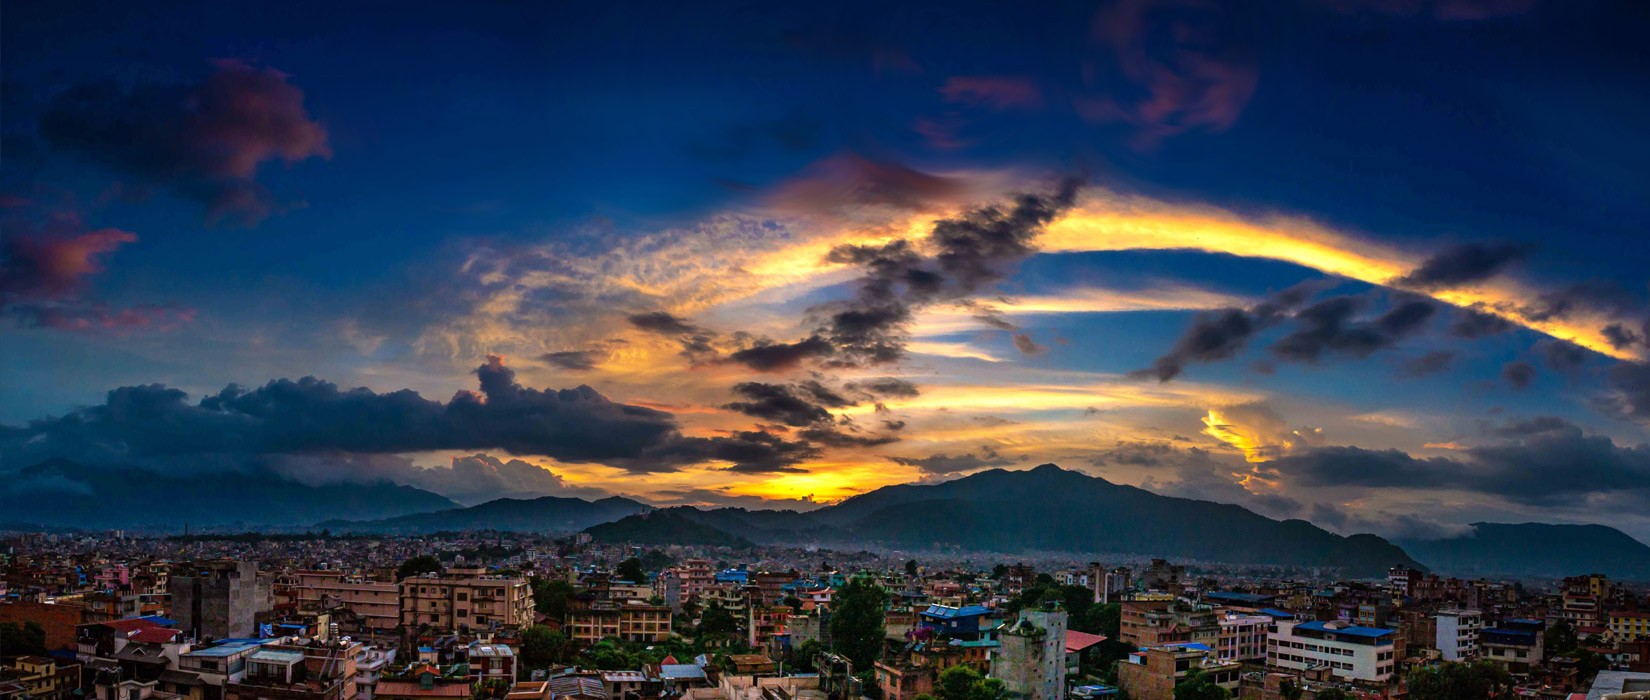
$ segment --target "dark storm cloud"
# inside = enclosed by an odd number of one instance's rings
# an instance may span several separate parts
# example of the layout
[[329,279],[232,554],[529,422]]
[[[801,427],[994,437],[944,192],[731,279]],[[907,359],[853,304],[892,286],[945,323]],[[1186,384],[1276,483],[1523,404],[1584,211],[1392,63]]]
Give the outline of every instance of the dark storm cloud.
[[920,395],[920,389],[915,383],[892,377],[868,380],[849,384],[848,389],[862,390],[877,396],[899,398],[912,398]]
[[22,465],[53,456],[97,463],[182,460],[210,457],[232,460],[259,456],[326,453],[381,454],[442,450],[499,449],[518,455],[542,455],[562,461],[606,464],[637,472],[666,471],[709,460],[727,459],[744,471],[780,470],[814,453],[810,446],[752,432],[713,438],[684,437],[670,413],[613,402],[586,386],[561,390],[540,390],[521,386],[499,357],[476,369],[480,391],[459,391],[446,403],[429,400],[408,389],[380,394],[364,388],[348,389],[312,377],[276,380],[253,390],[232,385],[191,405],[182,391],[159,385],[121,387],[110,392],[105,403],[4,431],[0,452],[6,464]]
[[800,396],[790,386],[751,382],[734,385],[733,392],[746,400],[725,404],[724,408],[766,420],[779,422],[792,427],[805,427],[834,420],[832,414],[824,408]]
[[1134,376],[1168,381],[1180,375],[1189,363],[1206,363],[1230,359],[1245,348],[1253,336],[1267,329],[1288,323],[1291,331],[1272,345],[1269,350],[1277,359],[1299,362],[1316,362],[1331,354],[1363,358],[1423,331],[1438,307],[1432,302],[1406,294],[1396,295],[1381,314],[1368,320],[1359,318],[1374,295],[1345,295],[1328,298],[1301,308],[1325,283],[1309,281],[1278,293],[1249,309],[1230,308],[1200,313],[1167,354],[1157,359],[1151,368],[1134,372]]
[[[1614,349],[1620,350],[1630,347],[1643,341],[1645,337],[1619,323],[1609,325],[1600,330],[1601,332]],[[1650,330],[1650,322],[1647,322],[1647,330]]]
[[1002,279],[1008,268],[1033,252],[1035,238],[1047,223],[1073,204],[1080,182],[1069,178],[1048,195],[1022,194],[1014,197],[1010,206],[986,206],[957,217],[936,222],[927,241],[936,252],[931,256],[922,254],[908,241],[901,240],[882,245],[842,245],[829,252],[826,261],[860,267],[864,272],[851,299],[810,307],[807,315],[818,325],[812,336],[792,343],[767,341],[730,354],[726,359],[762,371],[783,371],[814,360],[827,367],[862,367],[895,362],[905,358],[906,329],[917,309],[936,302],[963,299]]
[[1455,312],[1455,318],[1449,327],[1450,334],[1463,339],[1475,339],[1503,333],[1511,330],[1515,327],[1513,323],[1499,316],[1481,310],[1471,309],[1460,309]]
[[902,465],[914,467],[928,474],[949,474],[970,471],[991,467],[1001,467],[1014,465],[1017,461],[1000,455],[995,449],[985,445],[977,456],[974,452],[954,456],[945,454],[936,454],[923,458],[890,457],[891,461]]
[[1529,253],[1526,246],[1502,243],[1493,244],[1479,243],[1469,243],[1452,247],[1430,258],[1414,270],[1395,281],[1395,285],[1425,290],[1439,290],[1478,282],[1494,276],[1513,263],[1523,259]]
[[1539,322],[1567,318],[1576,312],[1591,311],[1606,314],[1636,314],[1642,312],[1644,305],[1642,298],[1612,281],[1589,280],[1572,284],[1560,289],[1542,293],[1531,303],[1511,306],[1511,310],[1532,321]]
[[1527,388],[1532,384],[1537,375],[1537,369],[1528,362],[1520,361],[1506,363],[1501,369],[1501,378],[1513,389],[1520,390]]
[[1364,297],[1340,296],[1319,302],[1300,311],[1294,317],[1295,330],[1271,346],[1270,351],[1281,359],[1300,362],[1317,362],[1327,354],[1341,354],[1361,359],[1422,330],[1437,308],[1432,303],[1414,299],[1402,299],[1373,321],[1358,321],[1354,318],[1369,302]]
[[1554,339],[1545,339],[1537,344],[1537,349],[1548,367],[1559,372],[1572,372],[1582,367],[1588,358],[1588,351],[1570,342]]
[[836,351],[830,342],[816,335],[791,343],[784,343],[762,340],[753,345],[730,353],[726,359],[731,362],[744,365],[755,370],[765,372],[778,372],[793,369],[807,361],[830,356]]
[[844,448],[881,446],[898,442],[902,439],[893,433],[903,429],[904,423],[896,421],[885,421],[883,425],[887,432],[880,434],[864,434],[853,430],[850,423],[847,429],[826,424],[817,425],[797,431],[798,438],[824,446]]
[[52,99],[39,119],[39,134],[53,150],[69,153],[135,178],[140,186],[158,186],[207,205],[209,217],[252,226],[269,215],[277,208],[269,191],[256,179],[259,166],[268,161],[298,162],[313,157],[331,157],[327,131],[306,112],[303,93],[288,82],[288,76],[272,69],[258,69],[238,61],[217,61],[213,73],[196,85],[141,85],[128,90],[111,81],[80,85],[66,90]]
[[1449,368],[1457,354],[1451,351],[1431,351],[1406,361],[1402,364],[1400,372],[1404,377],[1420,377],[1438,373]]
[[715,357],[718,353],[714,345],[718,336],[715,332],[695,325],[686,320],[663,311],[656,311],[632,314],[627,317],[628,323],[641,330],[661,335],[673,336],[681,347],[681,355],[693,362],[705,361]]
[[1418,458],[1397,450],[1370,450],[1354,447],[1323,447],[1273,460],[1268,464],[1295,484],[1306,486],[1356,486],[1373,488],[1458,489],[1501,496],[1518,503],[1541,505],[1561,503],[1592,494],[1609,494],[1650,501],[1650,446],[1624,447],[1601,435],[1587,435],[1581,428],[1558,419],[1549,418],[1524,426],[1511,426],[1497,433],[1517,437],[1492,444],[1466,448],[1458,458]]

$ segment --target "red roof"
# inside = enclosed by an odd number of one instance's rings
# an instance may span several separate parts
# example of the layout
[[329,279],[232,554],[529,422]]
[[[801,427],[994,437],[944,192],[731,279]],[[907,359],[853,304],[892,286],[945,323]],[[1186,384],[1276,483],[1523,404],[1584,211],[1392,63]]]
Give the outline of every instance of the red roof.
[[1098,643],[1107,639],[1104,635],[1091,634],[1073,630],[1068,630],[1066,633],[1065,647],[1067,652],[1079,652]]
[[182,634],[180,630],[156,627],[142,629],[128,637],[132,641],[143,643],[149,643],[162,644],[171,642],[177,635]]
[[672,655],[668,655],[661,661],[661,665],[676,665],[680,662]]
[[102,624],[120,631],[129,633],[135,631],[161,627],[163,626],[153,620],[142,618],[128,618],[117,620],[109,621]]

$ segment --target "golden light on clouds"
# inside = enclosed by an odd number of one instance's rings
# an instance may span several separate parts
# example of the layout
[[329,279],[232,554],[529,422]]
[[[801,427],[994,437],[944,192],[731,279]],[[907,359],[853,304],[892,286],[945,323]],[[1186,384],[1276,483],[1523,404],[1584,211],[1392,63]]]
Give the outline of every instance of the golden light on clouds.
[[1202,432],[1242,452],[1246,460],[1252,463],[1262,463],[1302,447],[1318,444],[1323,436],[1320,428],[1290,428],[1275,412],[1261,404],[1251,403],[1220,408],[1210,408],[1202,420],[1205,426]]

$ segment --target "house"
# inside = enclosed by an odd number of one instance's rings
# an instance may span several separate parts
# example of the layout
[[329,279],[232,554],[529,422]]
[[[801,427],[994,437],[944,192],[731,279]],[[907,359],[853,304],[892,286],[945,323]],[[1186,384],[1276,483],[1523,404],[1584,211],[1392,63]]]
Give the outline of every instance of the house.
[[1211,647],[1201,643],[1180,643],[1155,647],[1132,653],[1129,658],[1118,664],[1117,674],[1120,688],[1131,700],[1173,700],[1175,687],[1184,681],[1193,670],[1202,670],[1217,684],[1235,693],[1240,682],[1241,665],[1220,660]]

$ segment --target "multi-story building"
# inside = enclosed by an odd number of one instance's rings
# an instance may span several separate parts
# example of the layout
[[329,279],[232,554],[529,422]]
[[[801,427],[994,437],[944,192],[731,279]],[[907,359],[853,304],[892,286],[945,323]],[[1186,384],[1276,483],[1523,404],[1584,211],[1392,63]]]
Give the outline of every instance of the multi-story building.
[[1120,639],[1139,648],[1144,648],[1180,642],[1198,642],[1213,646],[1217,644],[1220,631],[1218,623],[1219,614],[1210,606],[1188,604],[1171,598],[1155,597],[1141,597],[1121,603]]
[[385,631],[394,629],[400,622],[400,588],[396,583],[385,581],[374,581],[340,571],[298,571],[290,574],[290,589],[296,609],[301,611],[346,610],[351,614],[333,617],[360,631]]
[[15,684],[21,691],[23,697],[35,700],[68,700],[76,695],[80,685],[80,664],[60,664],[52,658],[36,656],[22,656],[13,660],[10,665],[0,670],[0,685]]
[[679,584],[680,598],[684,603],[696,601],[702,592],[715,584],[715,571],[708,559],[685,559],[672,569],[673,579]]
[[504,681],[513,683],[517,675],[516,668],[517,661],[513,651],[507,644],[487,644],[477,641],[470,644],[467,651],[467,662],[470,677],[473,682]]
[[168,587],[171,597],[170,616],[193,639],[252,637],[255,633],[255,619],[258,613],[271,610],[273,606],[270,577],[260,575],[256,563],[219,560],[177,565],[168,580]]
[[254,651],[248,658],[246,672],[241,681],[225,684],[224,700],[355,700],[355,670],[352,663],[345,674],[342,663],[338,668],[329,669],[311,664],[305,651],[276,645]]
[[405,628],[414,629],[425,626],[442,630],[475,629],[491,629],[503,627],[524,627],[532,623],[534,610],[530,585],[524,577],[488,574],[484,568],[452,568],[443,572],[408,578],[400,582],[400,621]]
[[1003,681],[1007,697],[1028,700],[1063,700],[1065,694],[1067,613],[1059,608],[1022,610],[1018,619],[998,635],[999,649],[991,658],[991,676]]
[[1545,624],[1538,620],[1507,619],[1498,627],[1483,629],[1480,634],[1480,650],[1483,658],[1504,668],[1514,674],[1526,674],[1541,663],[1543,656],[1543,639]]
[[606,638],[616,638],[631,641],[662,643],[670,638],[672,627],[671,611],[669,607],[638,604],[616,605],[609,603],[598,603],[587,607],[569,610],[566,626],[569,638],[580,645],[590,646]]
[[1610,640],[1616,642],[1631,642],[1650,636],[1650,612],[1642,611],[1609,611],[1607,615],[1607,627],[1609,631]]
[[1208,646],[1200,643],[1182,643],[1149,648],[1131,654],[1129,658],[1118,664],[1117,672],[1119,685],[1131,700],[1173,700],[1175,688],[1194,670],[1203,671],[1214,683],[1235,693],[1240,683],[1241,664],[1220,661]]
[[1394,630],[1356,626],[1337,621],[1327,622],[1318,621],[1306,622],[1278,620],[1268,632],[1268,665],[1299,671],[1320,667],[1328,668],[1332,675],[1345,679],[1370,682],[1384,682],[1391,677],[1395,666]]
[[265,644],[277,641],[273,639],[225,639],[206,647],[194,648],[180,655],[178,661],[178,670],[194,675],[202,683],[204,700],[221,700],[225,686],[242,681],[246,674],[248,658]]
[[1248,615],[1231,612],[1225,612],[1218,620],[1219,633],[1215,647],[1216,655],[1220,660],[1228,662],[1264,662],[1267,654],[1267,636],[1273,618],[1266,615]]
[[1461,661],[1476,658],[1479,652],[1480,633],[1483,628],[1483,617],[1481,612],[1477,610],[1450,609],[1438,611],[1435,615],[1436,627],[1434,648],[1438,650],[1442,658],[1448,661]]
[[1567,577],[1564,582],[1564,586],[1561,597],[1561,606],[1557,616],[1575,628],[1603,626],[1605,618],[1602,613],[1603,602],[1611,588],[1608,578],[1601,574],[1590,574],[1581,576]]

